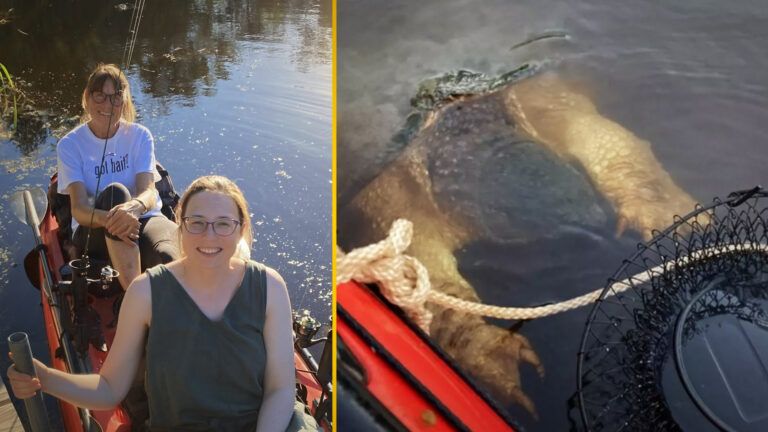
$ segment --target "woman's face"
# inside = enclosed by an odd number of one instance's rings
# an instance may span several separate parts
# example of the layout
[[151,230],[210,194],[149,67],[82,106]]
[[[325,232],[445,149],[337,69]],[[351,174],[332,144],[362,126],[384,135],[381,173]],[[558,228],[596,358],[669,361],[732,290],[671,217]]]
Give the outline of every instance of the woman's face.
[[96,125],[105,128],[111,125],[110,129],[115,128],[119,123],[122,113],[125,95],[122,91],[116,95],[115,85],[111,79],[106,79],[102,87],[101,91],[92,92],[87,95],[87,110],[92,122]]
[[[232,220],[239,221],[238,209],[233,199],[224,193],[209,191],[201,191],[189,198],[181,228],[181,244],[184,255],[195,262],[195,264],[207,267],[215,267],[228,263],[235,254],[238,243],[242,236],[242,227],[238,222],[230,235],[221,235],[221,232],[226,233],[228,224],[232,224]],[[201,228],[205,224],[202,233],[190,233],[187,226],[197,232],[196,228]],[[213,229],[220,231],[218,235]],[[214,222],[213,225],[206,222]]]

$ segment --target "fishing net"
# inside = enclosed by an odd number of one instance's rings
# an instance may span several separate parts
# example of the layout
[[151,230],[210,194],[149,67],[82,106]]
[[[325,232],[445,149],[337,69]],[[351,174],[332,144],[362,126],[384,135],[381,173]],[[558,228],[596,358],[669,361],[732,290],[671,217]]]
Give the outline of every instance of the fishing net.
[[578,358],[578,398],[582,420],[588,431],[768,431],[768,225],[768,193],[760,188],[731,194],[726,201],[716,199],[713,204],[676,219],[675,223],[623,262],[606,287],[590,314],[586,325]]

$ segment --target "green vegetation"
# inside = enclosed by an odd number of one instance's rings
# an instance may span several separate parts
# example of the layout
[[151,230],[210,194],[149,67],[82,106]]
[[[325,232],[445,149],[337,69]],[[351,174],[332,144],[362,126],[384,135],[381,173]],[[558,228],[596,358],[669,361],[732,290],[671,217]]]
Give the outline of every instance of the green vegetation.
[[13,127],[14,133],[17,129],[18,123],[18,102],[21,97],[21,93],[14,85],[10,75],[5,66],[0,62],[0,108],[0,116],[5,115],[9,108],[10,101],[13,100]]

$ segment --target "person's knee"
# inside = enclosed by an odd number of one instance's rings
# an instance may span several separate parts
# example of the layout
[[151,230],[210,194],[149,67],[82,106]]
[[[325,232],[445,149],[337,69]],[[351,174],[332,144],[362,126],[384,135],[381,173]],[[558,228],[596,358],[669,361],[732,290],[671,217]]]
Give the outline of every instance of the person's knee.
[[161,241],[153,246],[150,250],[142,251],[141,256],[142,271],[160,264],[166,264],[179,258],[178,249],[167,241]]
[[179,251],[174,241],[166,240],[162,241],[155,245],[155,253],[161,263],[165,264],[177,259],[180,258]]
[[100,193],[96,202],[96,208],[103,210],[108,210],[117,205],[129,201],[131,198],[131,193],[122,183],[111,183]]
[[160,264],[164,264],[180,258],[180,254],[178,249],[175,232],[178,226],[163,216],[155,216],[147,219],[144,223],[144,227],[142,231],[142,239],[140,243],[143,268],[148,268]]
[[66,240],[63,246],[70,259],[74,259],[80,256],[84,252],[86,242],[88,242],[88,247],[87,256],[100,260],[107,260],[109,256],[105,238],[106,231],[102,228],[97,228],[90,231],[90,239],[88,240],[88,228],[81,225],[76,229],[71,242],[71,247],[67,247]]

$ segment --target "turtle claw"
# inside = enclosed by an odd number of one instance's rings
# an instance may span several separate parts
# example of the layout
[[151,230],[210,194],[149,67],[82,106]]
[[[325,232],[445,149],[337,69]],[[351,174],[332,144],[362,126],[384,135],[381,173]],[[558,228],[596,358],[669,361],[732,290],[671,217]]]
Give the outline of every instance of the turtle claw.
[[643,240],[647,242],[653,239],[654,238],[653,231],[648,229],[647,229],[642,232],[642,236]]
[[[674,216],[683,216],[694,210],[696,203],[689,195],[672,184],[670,188],[657,190],[653,193],[642,193],[631,196],[627,196],[621,199],[617,211],[618,220],[616,233],[618,237],[629,228],[640,233],[644,241],[648,241],[654,238],[655,231],[663,231],[675,222]],[[682,235],[688,228],[683,226],[676,231]],[[699,222],[703,225],[709,224],[709,220],[699,218]]]
[[625,231],[627,228],[628,224],[628,220],[624,217],[620,217],[618,221],[615,233],[615,237],[617,238],[621,236]]
[[539,376],[543,377],[545,373],[544,367],[539,357],[533,349],[528,339],[521,334],[498,327],[492,326],[492,333],[500,331],[505,333],[499,343],[499,351],[490,353],[489,361],[496,364],[495,366],[501,369],[501,373],[507,372],[507,377],[502,377],[490,385],[492,391],[498,393],[504,398],[519,404],[529,412],[538,421],[535,404],[522,389],[520,380],[519,369],[521,363],[526,363],[534,367]]
[[540,359],[533,349],[524,347],[520,349],[520,359],[533,366],[534,366],[539,376],[543,378],[545,374],[545,370],[543,365]]
[[512,400],[520,405],[528,411],[536,422],[539,420],[535,405],[533,401],[519,388],[515,388],[517,389],[513,389],[510,395]]
[[534,367],[540,377],[544,375],[544,368],[539,357],[526,337],[516,332],[494,325],[485,323],[481,318],[456,313],[453,318],[459,321],[443,322],[436,329],[434,321],[432,327],[432,335],[446,352],[450,355],[478,382],[501,400],[513,402],[522,405],[532,416],[537,417],[534,403],[522,390],[519,370],[521,363],[526,363]]

